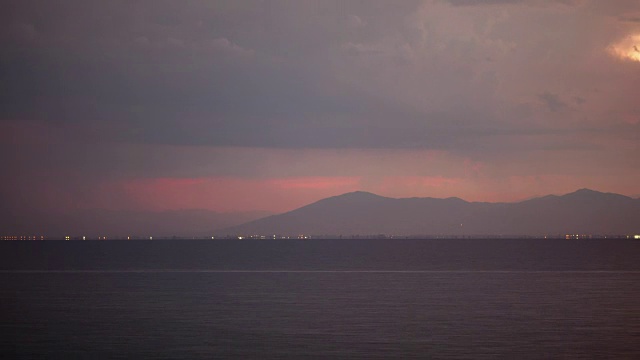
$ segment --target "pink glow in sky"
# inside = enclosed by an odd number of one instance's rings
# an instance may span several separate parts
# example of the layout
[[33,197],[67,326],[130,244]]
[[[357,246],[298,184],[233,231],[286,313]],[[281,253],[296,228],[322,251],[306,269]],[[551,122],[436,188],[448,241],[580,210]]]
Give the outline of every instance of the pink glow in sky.
[[0,17],[2,46],[3,104],[0,110],[0,163],[4,176],[1,190],[3,213],[83,209],[148,210],[207,209],[221,212],[286,211],[329,196],[360,189],[391,197],[458,197],[472,201],[516,201],[547,194],[561,194],[584,188],[636,196],[640,194],[640,8],[638,1],[470,1],[443,0],[371,2],[315,2],[203,1],[114,3],[88,0],[64,0],[62,8],[46,0],[26,0],[13,3]]

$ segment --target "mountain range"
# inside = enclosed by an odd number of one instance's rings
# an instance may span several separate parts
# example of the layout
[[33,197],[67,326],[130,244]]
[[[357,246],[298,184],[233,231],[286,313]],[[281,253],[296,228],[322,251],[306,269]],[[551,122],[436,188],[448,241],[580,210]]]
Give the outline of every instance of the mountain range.
[[582,189],[562,196],[550,195],[519,202],[507,203],[470,202],[457,198],[391,198],[360,191],[327,198],[283,214],[270,216],[221,230],[219,234],[250,235],[254,234],[267,235],[272,234],[294,236],[302,234],[323,235],[370,235],[374,234],[397,235],[548,235],[571,234],[640,234],[640,200],[613,193],[605,193],[587,189]]

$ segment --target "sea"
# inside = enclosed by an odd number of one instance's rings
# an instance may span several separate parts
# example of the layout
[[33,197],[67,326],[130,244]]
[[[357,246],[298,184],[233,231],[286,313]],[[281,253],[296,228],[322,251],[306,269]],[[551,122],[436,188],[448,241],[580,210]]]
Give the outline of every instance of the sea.
[[0,241],[0,356],[4,359],[436,359],[640,359],[640,240],[481,239],[363,239],[309,240],[22,241]]

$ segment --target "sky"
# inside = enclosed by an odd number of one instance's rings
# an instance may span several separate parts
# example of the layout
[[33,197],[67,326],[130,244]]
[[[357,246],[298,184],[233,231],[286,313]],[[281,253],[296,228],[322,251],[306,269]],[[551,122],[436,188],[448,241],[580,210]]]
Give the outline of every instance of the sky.
[[326,197],[361,189],[389,197],[458,197],[471,201],[517,201],[548,194],[562,194],[585,188],[640,197],[640,1],[544,0],[307,1],[113,0],[4,0],[0,17],[0,165],[2,169],[1,207],[13,213],[35,210],[58,212],[88,209],[152,211],[203,209],[219,212],[287,211]]

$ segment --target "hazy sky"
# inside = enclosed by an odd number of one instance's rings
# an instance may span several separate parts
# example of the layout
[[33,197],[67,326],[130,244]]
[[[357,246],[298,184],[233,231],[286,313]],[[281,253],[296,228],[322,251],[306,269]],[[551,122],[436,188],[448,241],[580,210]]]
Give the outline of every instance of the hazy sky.
[[331,195],[360,189],[391,197],[425,196],[440,197],[457,196],[467,200],[512,201],[550,193],[561,194],[585,187],[630,195],[640,195],[640,2],[634,0],[496,1],[449,0],[417,1],[173,1],[3,0],[0,18],[0,151],[2,207],[14,209],[75,209],[94,208],[151,210],[200,208],[221,211],[288,210]]

